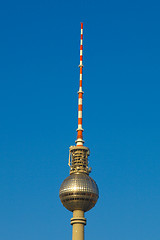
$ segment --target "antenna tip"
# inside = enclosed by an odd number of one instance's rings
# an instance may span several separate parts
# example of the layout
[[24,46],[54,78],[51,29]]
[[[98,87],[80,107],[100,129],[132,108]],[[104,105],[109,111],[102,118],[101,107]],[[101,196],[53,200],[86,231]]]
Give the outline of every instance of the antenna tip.
[[83,22],[81,22],[81,29],[83,29]]

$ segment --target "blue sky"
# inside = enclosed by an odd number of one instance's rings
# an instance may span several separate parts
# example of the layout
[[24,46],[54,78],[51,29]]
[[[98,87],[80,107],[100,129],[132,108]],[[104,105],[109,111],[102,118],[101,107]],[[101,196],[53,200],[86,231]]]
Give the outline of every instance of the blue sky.
[[90,165],[93,169],[91,175],[96,181],[99,187],[100,197],[96,207],[86,214],[87,224],[85,231],[86,239],[131,240],[160,240],[160,234],[160,138],[160,20],[160,1],[84,1],[35,1],[16,1],[1,1],[0,10],[0,20],[1,24],[0,39],[0,161],[0,238],[4,240],[29,240],[71,239],[71,232],[70,219],[73,215],[63,207],[57,194],[62,181],[69,175],[68,158],[69,146],[74,144],[76,138],[77,118],[77,96],[79,76],[79,52],[80,22],[84,21],[84,74],[83,79],[84,101],[84,119],[83,123],[85,144],[91,150]]

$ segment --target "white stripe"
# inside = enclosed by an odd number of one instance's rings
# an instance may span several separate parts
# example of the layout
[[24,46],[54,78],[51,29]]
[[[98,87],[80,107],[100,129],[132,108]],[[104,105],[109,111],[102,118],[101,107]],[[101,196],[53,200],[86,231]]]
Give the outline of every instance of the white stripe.
[[78,105],[82,105],[82,98],[79,98],[78,101]]
[[82,61],[80,61],[80,65],[82,65]]
[[83,45],[83,39],[81,39],[80,44],[81,45]]
[[77,145],[79,146],[83,146],[83,142],[80,140],[76,140]]
[[82,74],[80,74],[80,80],[82,80]]
[[82,130],[82,124],[78,124],[78,129],[81,130]]
[[83,29],[81,29],[81,34],[83,34]]
[[82,111],[78,111],[78,118],[82,118]]
[[80,55],[83,55],[83,50],[80,50]]
[[[82,88],[83,87],[79,87],[79,92],[83,93]],[[83,98],[78,98],[81,99]]]

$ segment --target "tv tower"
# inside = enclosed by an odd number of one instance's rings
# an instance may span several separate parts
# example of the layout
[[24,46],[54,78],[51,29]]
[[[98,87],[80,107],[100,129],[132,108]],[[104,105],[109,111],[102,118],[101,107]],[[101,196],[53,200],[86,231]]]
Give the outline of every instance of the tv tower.
[[80,75],[78,97],[78,122],[77,135],[76,146],[70,146],[69,151],[69,157],[70,175],[65,179],[61,185],[60,189],[59,194],[60,199],[64,207],[73,212],[73,218],[71,218],[71,225],[73,226],[72,233],[72,240],[84,240],[84,227],[86,224],[86,220],[83,214],[88,211],[95,206],[99,196],[98,188],[96,183],[89,175],[92,169],[88,167],[88,157],[90,153],[89,148],[84,146],[82,122],[82,102],[83,94],[82,87],[83,55],[83,23],[81,23],[81,27],[80,50],[80,66],[79,64],[80,71]]

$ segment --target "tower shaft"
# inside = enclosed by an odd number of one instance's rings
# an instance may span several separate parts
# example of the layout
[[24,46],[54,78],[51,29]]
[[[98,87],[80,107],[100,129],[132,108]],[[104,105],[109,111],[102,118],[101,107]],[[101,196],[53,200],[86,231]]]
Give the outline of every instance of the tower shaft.
[[84,240],[84,227],[86,224],[86,219],[84,217],[84,211],[80,210],[74,210],[73,213],[73,218],[71,218],[71,225],[73,225],[72,232],[72,240]]

